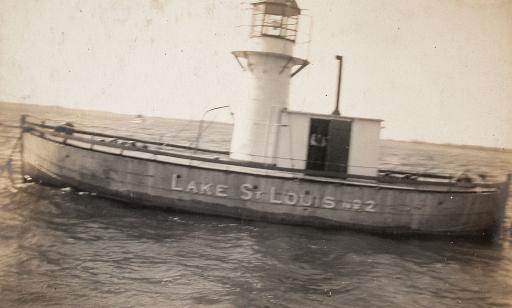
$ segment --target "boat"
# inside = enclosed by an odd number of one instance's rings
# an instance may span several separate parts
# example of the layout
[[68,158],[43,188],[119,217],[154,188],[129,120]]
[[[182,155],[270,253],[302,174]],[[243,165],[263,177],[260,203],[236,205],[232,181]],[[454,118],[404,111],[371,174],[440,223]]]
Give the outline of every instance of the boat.
[[253,2],[249,46],[233,53],[250,85],[247,96],[234,110],[233,135],[229,151],[223,151],[190,146],[157,142],[81,129],[71,123],[53,124],[25,115],[21,117],[22,171],[26,178],[48,184],[69,187],[143,206],[155,206],[179,211],[263,221],[319,227],[344,228],[383,233],[404,234],[487,236],[496,232],[503,218],[511,176],[505,181],[493,182],[467,175],[455,176],[378,169],[380,131],[382,120],[341,115],[339,111],[339,98],[343,58],[339,56],[338,92],[335,110],[330,115],[292,111],[288,105],[289,80],[310,63],[293,55],[301,12],[295,0],[265,0]]

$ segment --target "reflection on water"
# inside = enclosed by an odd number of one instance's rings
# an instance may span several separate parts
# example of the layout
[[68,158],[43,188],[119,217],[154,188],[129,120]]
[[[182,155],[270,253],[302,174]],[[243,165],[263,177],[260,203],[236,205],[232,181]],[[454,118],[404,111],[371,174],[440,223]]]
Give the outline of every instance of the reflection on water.
[[[0,300],[3,306],[73,306],[128,307],[153,306],[163,307],[202,306],[235,307],[247,306],[336,307],[512,307],[512,240],[510,222],[512,207],[510,203],[501,239],[495,244],[467,242],[457,239],[435,239],[393,238],[339,230],[322,230],[305,227],[296,227],[139,208],[73,191],[30,184],[14,190],[5,171],[0,177]],[[445,172],[461,172],[469,168],[477,172],[486,172],[496,176],[512,171],[512,153],[397,142],[382,142],[382,166]],[[194,141],[198,123],[152,118],[132,122],[133,117],[93,112],[79,112],[56,108],[1,104],[0,124],[16,125],[20,114],[26,111],[44,117],[70,120],[94,128],[112,132],[184,143]],[[203,136],[202,146],[228,147],[230,127],[226,125],[211,125]],[[18,134],[16,129],[0,125],[0,162],[4,162]]]

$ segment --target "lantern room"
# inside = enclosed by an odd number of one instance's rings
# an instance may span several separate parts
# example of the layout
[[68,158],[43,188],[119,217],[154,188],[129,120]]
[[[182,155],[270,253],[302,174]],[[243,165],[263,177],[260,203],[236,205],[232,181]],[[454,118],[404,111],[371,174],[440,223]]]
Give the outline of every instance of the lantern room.
[[297,35],[298,21],[300,13],[300,10],[295,0],[266,0],[253,3],[252,25],[251,32],[251,37],[269,36],[288,40],[295,42]]

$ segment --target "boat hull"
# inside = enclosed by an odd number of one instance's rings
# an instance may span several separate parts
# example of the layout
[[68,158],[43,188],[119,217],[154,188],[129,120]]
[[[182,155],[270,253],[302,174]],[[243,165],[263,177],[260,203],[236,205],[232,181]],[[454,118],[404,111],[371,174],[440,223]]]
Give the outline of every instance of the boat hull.
[[489,189],[478,192],[461,190],[412,189],[398,185],[378,185],[370,183],[344,183],[309,177],[298,177],[278,175],[270,171],[266,173],[248,173],[231,166],[221,169],[203,166],[182,160],[178,162],[161,161],[156,157],[133,157],[57,142],[26,131],[23,135],[23,157],[25,173],[35,179],[58,186],[68,186],[136,204],[162,207],[180,211],[233,217],[245,219],[325,227],[341,227],[388,233],[455,234],[480,234],[490,232],[498,223],[503,207],[499,189]]

